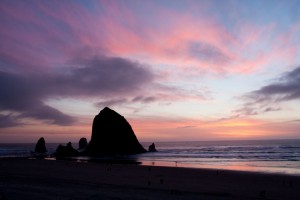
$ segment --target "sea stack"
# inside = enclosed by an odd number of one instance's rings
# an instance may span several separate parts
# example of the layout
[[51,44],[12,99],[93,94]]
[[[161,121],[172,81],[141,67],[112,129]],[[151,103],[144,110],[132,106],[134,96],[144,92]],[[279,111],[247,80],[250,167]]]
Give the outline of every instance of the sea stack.
[[146,151],[139,142],[131,126],[124,117],[107,107],[105,107],[99,114],[95,116],[93,123],[92,130],[92,135],[91,140],[88,145],[85,153],[89,155],[110,155],[123,154],[123,155],[144,153]]
[[37,142],[36,146],[35,147],[35,153],[46,153],[47,151],[45,144],[45,141],[43,137],[41,137]]
[[85,149],[87,146],[88,145],[87,140],[86,138],[81,138],[79,141],[79,149]]
[[157,152],[156,148],[154,143],[153,143],[149,146],[148,151],[151,152]]
[[55,154],[56,157],[67,157],[78,156],[79,154],[79,152],[75,149],[73,147],[70,141],[66,146],[60,145],[57,147]]

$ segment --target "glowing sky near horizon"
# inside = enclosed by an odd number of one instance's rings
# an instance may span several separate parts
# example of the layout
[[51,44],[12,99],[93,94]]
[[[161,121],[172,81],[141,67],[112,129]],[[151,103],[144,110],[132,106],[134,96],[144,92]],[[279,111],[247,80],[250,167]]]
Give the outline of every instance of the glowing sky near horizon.
[[138,138],[142,141],[220,140],[243,139],[281,139],[300,138],[300,36],[300,2],[295,0],[279,1],[232,0],[222,1],[133,1],[75,1],[1,0],[0,8],[0,142],[35,142],[40,136],[44,136],[47,142],[78,141],[80,137],[90,138],[93,117],[106,106],[110,107],[126,117],[131,124]]

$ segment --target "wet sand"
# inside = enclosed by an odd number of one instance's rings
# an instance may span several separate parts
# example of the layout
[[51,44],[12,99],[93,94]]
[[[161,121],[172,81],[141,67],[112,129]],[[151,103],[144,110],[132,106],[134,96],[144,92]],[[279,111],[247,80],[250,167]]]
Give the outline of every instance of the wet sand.
[[82,163],[63,160],[54,161],[48,160],[31,160],[24,158],[4,158],[0,160],[0,199],[31,199],[77,199],[131,199],[202,199],[217,200],[222,199],[226,200],[237,199],[273,199],[300,200],[300,176],[273,174],[265,174],[261,173],[206,169],[191,169],[187,168],[143,166],[131,164]]

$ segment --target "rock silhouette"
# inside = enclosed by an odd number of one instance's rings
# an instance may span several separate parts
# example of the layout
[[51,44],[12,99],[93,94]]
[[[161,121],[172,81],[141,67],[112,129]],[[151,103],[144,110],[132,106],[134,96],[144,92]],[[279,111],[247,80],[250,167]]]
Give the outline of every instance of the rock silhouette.
[[88,143],[86,138],[81,138],[79,141],[79,149],[85,149],[87,147]]
[[148,151],[151,152],[157,152],[156,148],[154,143],[153,143],[149,146]]
[[45,141],[43,137],[41,137],[37,142],[36,146],[35,147],[35,153],[46,153],[47,151],[45,144]]
[[146,151],[139,142],[134,133],[130,125],[125,118],[113,110],[107,107],[105,107],[99,114],[95,116],[93,123],[91,140],[88,145],[85,153],[89,155],[104,155],[127,154],[135,154],[142,153],[146,152]]
[[60,145],[57,147],[55,154],[56,157],[65,157],[78,156],[79,154],[79,152],[75,149],[72,147],[72,145],[70,141],[66,146]]

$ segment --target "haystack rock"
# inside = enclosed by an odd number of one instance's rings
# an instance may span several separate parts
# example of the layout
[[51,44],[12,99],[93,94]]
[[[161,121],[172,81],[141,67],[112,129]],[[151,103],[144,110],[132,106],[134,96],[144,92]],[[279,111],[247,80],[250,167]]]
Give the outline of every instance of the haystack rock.
[[148,151],[151,152],[157,152],[156,148],[154,143],[153,143],[149,146]]
[[35,147],[35,153],[46,153],[47,151],[45,144],[45,141],[43,137],[41,137],[37,142],[36,146]]
[[57,147],[55,154],[56,157],[65,157],[78,156],[79,154],[79,152],[75,149],[73,147],[70,141],[66,146],[60,145]]
[[95,116],[93,123],[91,140],[88,145],[86,149],[86,154],[91,155],[104,155],[127,154],[135,154],[142,153],[146,152],[146,151],[139,142],[131,126],[124,117],[107,107],[105,107],[99,114]]
[[85,149],[87,146],[88,145],[87,140],[86,138],[81,138],[79,141],[79,149]]

